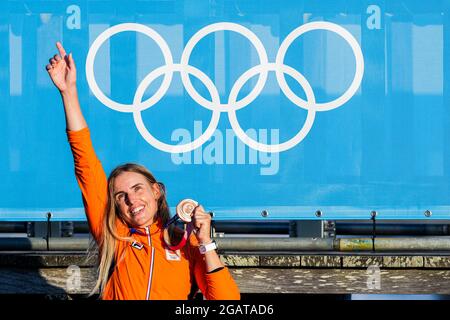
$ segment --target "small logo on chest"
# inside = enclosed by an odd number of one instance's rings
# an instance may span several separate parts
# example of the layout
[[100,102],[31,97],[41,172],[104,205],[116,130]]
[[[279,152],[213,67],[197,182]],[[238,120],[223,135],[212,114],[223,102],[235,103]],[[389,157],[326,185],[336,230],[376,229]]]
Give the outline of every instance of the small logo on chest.
[[181,261],[181,255],[180,250],[177,250],[175,251],[165,248],[166,255],[166,259],[170,261]]
[[140,250],[144,247],[144,245],[136,241],[135,241],[130,245],[134,248]]

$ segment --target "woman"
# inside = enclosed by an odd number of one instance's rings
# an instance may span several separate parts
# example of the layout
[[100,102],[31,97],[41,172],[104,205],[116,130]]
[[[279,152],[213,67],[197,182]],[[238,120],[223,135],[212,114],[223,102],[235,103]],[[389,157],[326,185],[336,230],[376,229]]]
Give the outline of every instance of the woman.
[[98,279],[93,292],[99,290],[102,299],[186,299],[199,288],[207,299],[240,299],[239,291],[227,268],[223,265],[214,249],[210,235],[211,216],[204,211],[203,206],[197,206],[193,213],[192,226],[195,230],[183,247],[179,249],[170,246],[170,242],[178,242],[184,233],[170,225],[167,230],[165,225],[170,218],[163,185],[157,182],[151,173],[140,165],[128,164],[117,167],[107,179],[101,164],[94,151],[90,138],[89,130],[81,111],[77,94],[76,79],[76,67],[72,54],[67,55],[61,43],[57,42],[58,53],[51,58],[46,68],[51,79],[60,92],[64,106],[68,138],[74,158],[76,177],[82,192],[84,206],[91,233],[99,247],[99,256]]

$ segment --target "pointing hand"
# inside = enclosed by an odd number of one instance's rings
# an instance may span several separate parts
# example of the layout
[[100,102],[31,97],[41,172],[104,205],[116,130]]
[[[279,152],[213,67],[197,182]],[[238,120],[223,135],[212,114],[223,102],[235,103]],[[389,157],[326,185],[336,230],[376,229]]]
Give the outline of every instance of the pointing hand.
[[66,52],[61,43],[57,41],[56,45],[60,54],[56,54],[51,58],[49,59],[49,63],[46,68],[50,77],[54,84],[59,90],[62,93],[68,90],[76,88],[76,66],[71,53],[67,56]]

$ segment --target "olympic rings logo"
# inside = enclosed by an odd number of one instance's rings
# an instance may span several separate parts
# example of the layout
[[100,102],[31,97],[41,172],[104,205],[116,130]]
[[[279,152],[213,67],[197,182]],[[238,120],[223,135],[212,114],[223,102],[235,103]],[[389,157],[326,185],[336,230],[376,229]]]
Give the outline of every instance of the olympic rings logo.
[[[336,24],[328,22],[315,22],[307,23],[293,30],[284,40],[280,46],[274,62],[269,62],[266,51],[261,41],[253,32],[241,25],[234,23],[222,22],[209,25],[198,31],[187,43],[182,54],[180,63],[174,63],[171,52],[167,43],[156,31],[144,25],[135,23],[125,23],[108,28],[97,37],[89,49],[86,62],[86,73],[89,87],[98,100],[111,109],[122,112],[131,112],[138,130],[144,139],[153,146],[162,151],[172,153],[182,153],[191,151],[199,147],[211,138],[218,125],[221,113],[226,112],[232,127],[237,137],[250,147],[261,152],[281,152],[291,149],[304,139],[312,127],[316,112],[332,110],[341,106],[351,99],[360,86],[364,71],[364,61],[362,51],[357,41],[350,32]],[[284,59],[288,49],[295,39],[312,30],[324,30],[334,32],[343,38],[350,46],[354,55],[356,66],[354,77],[349,87],[341,96],[332,101],[324,103],[316,103],[314,93],[309,83],[302,74],[293,68],[284,64]],[[133,31],[142,33],[154,40],[160,48],[166,64],[157,68],[148,74],[138,86],[132,104],[122,104],[108,98],[100,89],[95,79],[94,72],[94,61],[97,53],[102,44],[114,35],[126,31]],[[248,105],[257,98],[263,89],[270,71],[275,72],[277,81],[282,91],[290,101],[299,107],[307,111],[307,116],[303,126],[295,136],[287,141],[277,144],[266,144],[256,141],[247,135],[241,127],[237,119],[236,111]],[[181,77],[184,87],[193,100],[201,106],[212,111],[212,118],[206,130],[195,140],[185,144],[173,145],[164,143],[155,138],[147,129],[142,119],[141,112],[153,106],[162,98],[169,88],[174,72],[180,72]],[[211,79],[199,69],[189,65],[190,56],[196,44],[204,37],[218,31],[233,31],[247,38],[256,49],[260,63],[242,74],[233,85],[227,103],[221,103],[218,90]],[[306,100],[302,99],[289,88],[285,78],[286,73],[301,85],[306,95]],[[201,96],[192,85],[189,74],[200,80],[207,89],[211,97],[211,101]],[[260,75],[256,84],[248,95],[238,101],[238,94],[247,81],[256,75]],[[164,76],[161,85],[154,95],[142,102],[145,91],[156,78]]]

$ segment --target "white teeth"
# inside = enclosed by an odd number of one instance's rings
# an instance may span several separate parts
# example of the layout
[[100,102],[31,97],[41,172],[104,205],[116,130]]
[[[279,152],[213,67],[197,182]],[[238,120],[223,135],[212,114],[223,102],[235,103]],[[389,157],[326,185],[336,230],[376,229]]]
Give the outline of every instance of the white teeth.
[[144,208],[144,206],[139,206],[141,207],[136,208],[130,212],[133,214],[136,214]]

